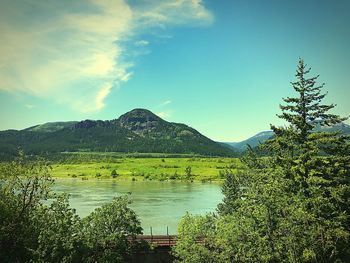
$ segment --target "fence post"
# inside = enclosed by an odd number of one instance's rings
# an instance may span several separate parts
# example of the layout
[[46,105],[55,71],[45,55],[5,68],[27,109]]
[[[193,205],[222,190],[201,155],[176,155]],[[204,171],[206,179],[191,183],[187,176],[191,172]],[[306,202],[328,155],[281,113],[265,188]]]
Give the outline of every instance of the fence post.
[[153,235],[152,230],[152,226],[150,226],[151,239],[151,243],[153,240]]
[[167,231],[168,243],[169,247],[170,245],[170,235],[169,237],[168,225],[167,227]]

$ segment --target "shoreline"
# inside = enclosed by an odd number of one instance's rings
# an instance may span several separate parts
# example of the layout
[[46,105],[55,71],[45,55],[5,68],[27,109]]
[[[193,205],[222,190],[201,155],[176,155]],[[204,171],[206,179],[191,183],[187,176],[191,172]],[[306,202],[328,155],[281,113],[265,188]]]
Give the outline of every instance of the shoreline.
[[222,183],[225,179],[220,179],[206,180],[205,178],[199,179],[188,180],[174,179],[161,180],[157,179],[153,179],[149,180],[149,179],[133,177],[135,180],[131,179],[130,181],[130,177],[114,178],[109,178],[105,177],[101,178],[91,177],[62,177],[52,176],[52,179],[54,179],[54,181],[67,180],[72,180],[85,182],[83,181],[92,181],[109,182],[107,181],[116,182],[136,182],[134,183],[141,182],[164,182],[171,183],[169,182],[179,183],[177,182],[186,183],[211,183],[218,184]]

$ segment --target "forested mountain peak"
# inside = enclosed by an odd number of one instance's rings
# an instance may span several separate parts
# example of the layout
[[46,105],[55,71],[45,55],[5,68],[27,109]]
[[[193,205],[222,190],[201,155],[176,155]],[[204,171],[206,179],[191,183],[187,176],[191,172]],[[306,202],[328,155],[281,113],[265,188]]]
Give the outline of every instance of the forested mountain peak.
[[150,111],[145,109],[134,109],[120,116],[116,121],[120,126],[129,130],[139,135],[145,135],[153,132],[160,129],[164,126],[171,125]]
[[136,121],[143,122],[152,121],[156,121],[163,120],[155,114],[149,110],[140,108],[136,108],[120,116],[118,119],[121,122],[128,121],[132,121],[132,122]]
[[77,122],[66,122],[48,123],[31,127],[20,131],[0,131],[0,159],[4,159],[15,154],[17,148],[19,147],[25,150],[26,152],[35,154],[44,152],[50,153],[84,151],[123,152],[164,153],[177,153],[196,154],[220,156],[232,156],[236,154],[234,150],[213,141],[203,135],[196,130],[184,124],[167,122],[147,109],[134,109],[122,115],[118,119],[110,120],[85,120]]

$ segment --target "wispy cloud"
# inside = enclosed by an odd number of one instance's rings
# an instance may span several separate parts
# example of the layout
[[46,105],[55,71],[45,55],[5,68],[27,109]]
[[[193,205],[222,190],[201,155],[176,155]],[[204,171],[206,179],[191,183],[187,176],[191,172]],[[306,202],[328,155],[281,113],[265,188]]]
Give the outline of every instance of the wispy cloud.
[[[82,112],[87,113],[91,113],[91,112],[100,110],[105,107],[105,98],[108,96],[112,89],[112,84],[108,82],[107,82],[101,86],[97,91],[95,94],[92,94],[90,103],[86,104],[86,100],[87,102],[88,100],[86,96],[83,100],[79,100],[74,104],[74,108]],[[92,109],[91,105],[95,105]]]
[[166,119],[171,117],[173,111],[167,107],[173,102],[169,99],[164,101],[159,104],[154,108],[155,114],[162,118],[164,118]]
[[24,105],[24,107],[30,110],[31,109],[36,108],[36,106],[31,104],[28,104]]
[[167,118],[171,117],[171,112],[167,111],[163,111],[161,112],[156,112],[156,115],[160,117],[161,118]]
[[148,30],[156,27],[165,28],[170,25],[199,25],[212,23],[213,17],[200,0],[139,1],[143,4],[131,5],[122,0],[56,1],[23,0],[3,0],[0,4],[0,33],[1,37],[0,46],[0,90],[15,93],[21,92],[65,104],[81,112],[92,112],[101,110],[105,105],[105,99],[113,90],[132,77],[133,61],[125,61],[130,49],[149,45],[148,41],[143,39],[136,41],[132,47],[125,44],[128,40],[135,39],[139,33],[144,33]]
[[149,43],[149,41],[145,40],[137,40],[139,41],[135,41],[135,46],[147,46]]
[[135,12],[137,16],[137,20],[138,26],[143,27],[148,27],[152,26],[165,27],[170,24],[171,25],[183,25],[187,24],[204,25],[209,24],[213,22],[213,17],[212,13],[207,10],[204,6],[202,0],[172,0],[164,1],[160,0],[158,1],[144,1],[146,2],[143,6],[135,8]]
[[159,105],[161,106],[165,106],[171,104],[172,101],[171,100],[167,100],[163,102]]

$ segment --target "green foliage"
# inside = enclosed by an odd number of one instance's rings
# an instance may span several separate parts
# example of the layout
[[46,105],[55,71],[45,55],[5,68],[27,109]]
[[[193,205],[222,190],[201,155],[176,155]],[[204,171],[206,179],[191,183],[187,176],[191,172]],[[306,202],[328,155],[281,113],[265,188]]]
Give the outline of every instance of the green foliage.
[[114,198],[112,202],[98,208],[83,220],[84,232],[90,252],[89,256],[86,262],[94,262],[98,259],[98,262],[125,262],[125,260],[131,256],[133,243],[128,242],[127,237],[134,237],[138,234],[142,234],[142,229],[139,221],[134,211],[129,208],[128,206],[130,202],[128,198],[124,196],[125,197],[120,197]]
[[191,166],[187,166],[185,169],[185,177],[187,180],[191,180],[192,176],[192,167]]
[[178,229],[178,241],[174,251],[176,257],[183,260],[183,262],[199,263],[204,262],[219,262],[219,255],[213,252],[211,248],[212,240],[216,222],[216,218],[212,215],[202,216],[192,216],[187,213],[180,222]]
[[42,206],[34,213],[35,223],[34,227],[37,227],[38,236],[37,237],[37,246],[33,252],[33,257],[35,262],[81,262],[83,257],[88,251],[88,250],[85,244],[85,237],[82,231],[82,225],[81,220],[78,215],[76,215],[75,210],[69,207],[68,195],[60,195],[52,202],[50,206]]
[[[181,158],[175,158],[171,157],[163,158],[156,157],[152,158],[132,158],[118,154],[114,155],[110,153],[105,155],[99,154],[98,159],[88,153],[82,155],[86,155],[90,157],[86,163],[84,158],[80,160],[80,154],[72,154],[72,156],[76,156],[76,160],[71,159],[60,162],[56,161],[52,163],[52,176],[62,178],[71,178],[75,175],[81,179],[81,174],[88,178],[96,179],[97,178],[105,179],[112,178],[111,173],[115,169],[117,174],[115,180],[132,180],[132,176],[139,180],[186,180],[185,171],[187,167],[191,166],[191,176],[190,180],[198,181],[207,180],[222,180],[226,176],[218,174],[220,171],[225,172],[225,169],[230,168],[234,174],[243,168],[238,158],[203,158],[190,158],[186,155]],[[98,173],[102,175],[99,177],[95,176]]]
[[114,179],[115,178],[119,175],[118,174],[114,168],[111,173],[111,175]]
[[50,166],[44,159],[25,156],[21,151],[15,161],[2,166],[0,185],[0,262],[124,262],[129,260],[134,244],[126,239],[131,238],[143,232],[140,223],[134,211],[128,207],[130,200],[126,197],[117,197],[110,203],[98,208],[87,217],[82,220],[69,205],[68,196],[64,195],[55,196],[49,191],[53,181],[50,175]]
[[225,214],[229,214],[233,212],[239,207],[242,196],[243,198],[243,193],[244,189],[242,189],[240,179],[242,179],[243,178],[229,170],[225,170],[224,172],[221,172],[221,176],[225,178],[225,180],[222,186],[222,192],[224,196],[223,201],[218,206],[218,212],[223,215]]
[[50,167],[48,163],[41,158],[35,158],[23,155],[23,152],[19,152],[19,156],[13,161],[3,166],[0,175],[0,261],[7,262],[27,261],[31,255],[31,250],[35,247],[37,232],[35,225],[34,215],[37,208],[41,206],[41,201],[47,199],[50,193],[50,187],[53,181],[50,176]]
[[[312,132],[317,125],[330,125],[339,123],[345,119],[327,112],[335,106],[320,104],[325,95],[321,93],[322,86],[315,86],[317,77],[307,78],[308,70],[301,59],[297,69],[297,81],[292,84],[299,97],[283,99],[288,105],[281,106],[282,112],[280,116],[290,124],[285,127],[272,127],[276,135],[260,147],[269,156],[259,157],[251,149],[241,161],[246,168],[235,174],[227,171],[226,180],[222,188],[225,198],[218,208],[219,216],[209,219],[186,216],[181,223],[189,228],[188,232],[183,232],[174,251],[180,261],[189,262],[193,259],[199,262],[206,257],[208,262],[348,262],[350,255],[350,210],[349,206],[350,192],[350,171],[349,138],[338,133],[326,132]],[[194,242],[198,236],[203,236],[205,241],[199,244]],[[200,228],[206,222],[211,222],[210,227]]]

